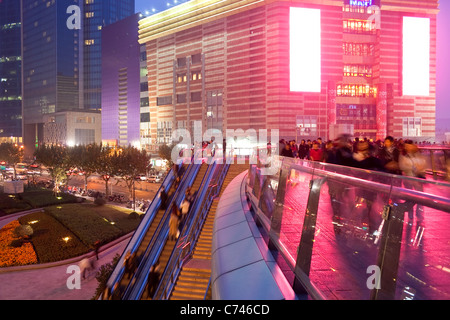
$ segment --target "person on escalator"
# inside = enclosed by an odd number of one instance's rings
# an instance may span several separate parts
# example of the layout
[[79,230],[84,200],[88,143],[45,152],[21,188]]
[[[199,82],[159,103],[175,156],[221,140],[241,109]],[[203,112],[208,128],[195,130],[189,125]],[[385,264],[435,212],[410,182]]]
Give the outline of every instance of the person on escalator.
[[159,260],[153,265],[152,265],[149,271],[148,278],[147,282],[148,282],[147,288],[148,298],[152,299],[158,286],[160,279],[160,271]]
[[165,210],[167,207],[167,203],[168,195],[166,191],[165,190],[164,186],[161,187],[161,192],[160,196],[161,200],[161,209]]
[[180,219],[180,216],[179,211],[176,204],[175,203],[172,207],[171,216],[170,215],[169,226],[169,240],[173,241],[177,239],[178,228]]

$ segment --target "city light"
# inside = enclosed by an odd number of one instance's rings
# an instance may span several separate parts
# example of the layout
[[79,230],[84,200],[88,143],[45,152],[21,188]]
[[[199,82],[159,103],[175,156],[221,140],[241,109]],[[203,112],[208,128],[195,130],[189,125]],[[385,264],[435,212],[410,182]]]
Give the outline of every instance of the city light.
[[429,96],[430,92],[430,18],[407,17],[403,17],[403,95],[420,96]]
[[297,92],[321,92],[321,11],[318,9],[311,9],[291,7],[290,10],[290,64],[290,90]]

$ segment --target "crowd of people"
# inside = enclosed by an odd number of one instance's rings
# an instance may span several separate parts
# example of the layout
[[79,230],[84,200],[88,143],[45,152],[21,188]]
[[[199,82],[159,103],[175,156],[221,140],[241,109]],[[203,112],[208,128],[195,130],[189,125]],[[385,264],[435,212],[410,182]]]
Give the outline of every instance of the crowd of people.
[[366,138],[362,139],[357,138],[351,139],[349,135],[343,134],[333,141],[323,142],[320,137],[316,140],[312,141],[303,139],[298,145],[295,140],[288,141],[280,140],[280,155],[282,156],[322,162],[341,165],[402,175],[425,178],[426,161],[424,157],[421,153],[417,144],[411,140],[397,139],[391,136],[387,136],[383,141],[379,140],[375,141]]

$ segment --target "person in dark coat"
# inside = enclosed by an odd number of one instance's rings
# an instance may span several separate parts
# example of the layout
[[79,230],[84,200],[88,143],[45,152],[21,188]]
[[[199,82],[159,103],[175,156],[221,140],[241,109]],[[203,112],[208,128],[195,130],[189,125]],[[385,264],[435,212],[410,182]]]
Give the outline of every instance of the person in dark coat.
[[289,144],[285,144],[285,146],[284,148],[281,152],[281,156],[288,157],[294,158],[293,157],[293,153],[291,149]]
[[167,207],[167,203],[168,195],[166,191],[165,190],[164,186],[162,186],[161,189],[160,200],[161,198],[161,209],[165,210]]
[[159,260],[153,265],[152,265],[149,271],[147,282],[148,283],[147,287],[148,299],[152,299],[158,286],[160,279],[160,271]]

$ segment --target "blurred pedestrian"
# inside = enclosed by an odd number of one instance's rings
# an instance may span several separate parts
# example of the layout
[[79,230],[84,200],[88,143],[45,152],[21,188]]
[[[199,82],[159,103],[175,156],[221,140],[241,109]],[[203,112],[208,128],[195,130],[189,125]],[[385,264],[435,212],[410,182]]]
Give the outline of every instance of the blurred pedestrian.
[[147,289],[148,297],[149,299],[153,299],[153,297],[158,286],[160,279],[160,267],[159,260],[153,265],[152,265],[149,271],[147,282]]

